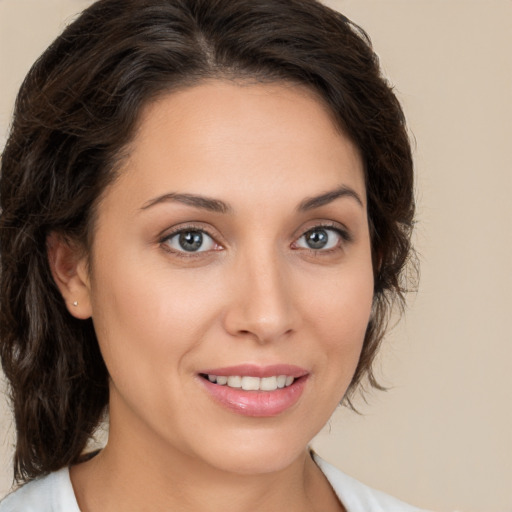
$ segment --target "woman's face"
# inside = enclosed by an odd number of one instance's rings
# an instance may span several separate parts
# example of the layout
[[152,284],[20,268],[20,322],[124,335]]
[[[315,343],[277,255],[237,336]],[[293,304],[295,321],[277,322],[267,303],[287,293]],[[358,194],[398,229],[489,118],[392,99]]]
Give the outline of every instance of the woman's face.
[[362,162],[355,146],[336,129],[324,106],[310,92],[292,85],[238,84],[214,80],[164,97],[146,108],[119,179],[107,190],[99,206],[89,274],[86,283],[94,325],[111,380],[110,409],[111,420],[110,449],[149,450],[156,456],[173,457],[243,473],[269,472],[285,467],[302,454],[311,438],[322,428],[347,390],[358,361],[372,304],[373,277]]

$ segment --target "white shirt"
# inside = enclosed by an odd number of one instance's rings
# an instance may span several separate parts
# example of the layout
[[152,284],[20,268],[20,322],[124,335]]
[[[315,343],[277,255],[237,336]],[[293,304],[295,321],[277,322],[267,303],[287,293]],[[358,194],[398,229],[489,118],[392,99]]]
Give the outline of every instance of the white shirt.
[[[72,486],[68,468],[64,468],[56,472],[30,482],[6,497],[0,504],[0,512],[80,512]],[[370,488],[335,468],[313,453],[314,460],[327,478],[340,501],[348,512],[423,512],[419,509],[406,504],[382,492]]]

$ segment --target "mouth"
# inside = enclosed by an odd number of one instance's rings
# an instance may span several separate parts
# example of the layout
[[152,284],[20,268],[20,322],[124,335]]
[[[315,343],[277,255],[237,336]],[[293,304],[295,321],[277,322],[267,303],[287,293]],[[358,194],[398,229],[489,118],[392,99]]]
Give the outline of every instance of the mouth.
[[251,365],[242,365],[234,367],[213,369],[199,373],[200,381],[207,393],[214,402],[233,412],[244,416],[257,417],[271,417],[279,415],[291,408],[298,402],[305,388],[309,373],[302,368],[290,365],[277,365],[262,367]]

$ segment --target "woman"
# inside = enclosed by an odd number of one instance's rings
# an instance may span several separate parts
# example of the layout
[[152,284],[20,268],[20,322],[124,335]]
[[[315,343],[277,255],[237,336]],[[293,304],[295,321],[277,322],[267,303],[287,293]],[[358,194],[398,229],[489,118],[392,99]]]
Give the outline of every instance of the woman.
[[[392,303],[401,297],[401,275],[408,258],[414,208],[411,153],[401,108],[382,75],[366,34],[347,19],[312,0],[100,0],[85,11],[48,49],[26,77],[17,101],[12,130],[2,158],[0,239],[1,265],[0,333],[2,364],[10,385],[17,432],[15,478],[25,485],[2,501],[0,511],[231,510],[361,511],[417,510],[349,478],[309,452],[308,444],[340,402],[347,402],[365,377],[378,388],[371,367]],[[85,455],[86,444],[108,410],[109,442],[98,454]]]

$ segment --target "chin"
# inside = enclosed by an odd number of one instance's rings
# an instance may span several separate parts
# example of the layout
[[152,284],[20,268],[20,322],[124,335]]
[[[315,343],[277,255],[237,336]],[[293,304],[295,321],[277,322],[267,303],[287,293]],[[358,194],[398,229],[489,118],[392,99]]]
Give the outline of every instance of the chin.
[[256,430],[252,432],[248,430],[239,435],[228,436],[216,443],[211,437],[208,451],[203,453],[203,457],[209,464],[225,472],[243,475],[252,475],[274,473],[282,471],[289,467],[307,452],[309,443],[314,434],[310,436],[295,432],[295,435],[288,432],[273,432]]
[[[221,462],[217,461],[217,468],[225,472],[243,475],[262,475],[276,473],[283,471],[292,465],[306,450],[307,446],[293,452],[287,452],[283,450],[259,450],[258,453],[248,453],[243,450],[239,453],[232,453],[226,454]],[[239,451],[235,447],[233,452]]]

